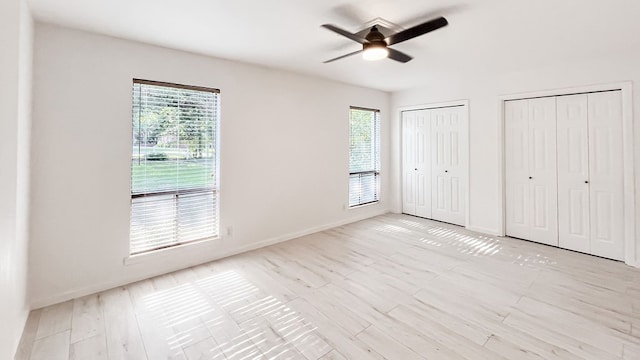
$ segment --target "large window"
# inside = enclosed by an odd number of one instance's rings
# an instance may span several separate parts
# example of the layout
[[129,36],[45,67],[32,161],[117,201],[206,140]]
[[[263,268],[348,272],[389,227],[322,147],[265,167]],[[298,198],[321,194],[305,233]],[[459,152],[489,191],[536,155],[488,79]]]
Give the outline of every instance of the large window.
[[218,149],[217,140],[219,120],[219,90],[213,89],[133,79],[133,132],[131,201],[130,254],[137,254],[218,236],[218,173],[217,169]]
[[350,151],[349,174],[349,206],[351,207],[375,202],[379,200],[380,176],[380,128],[379,111],[377,110],[358,108],[352,107],[350,110]]

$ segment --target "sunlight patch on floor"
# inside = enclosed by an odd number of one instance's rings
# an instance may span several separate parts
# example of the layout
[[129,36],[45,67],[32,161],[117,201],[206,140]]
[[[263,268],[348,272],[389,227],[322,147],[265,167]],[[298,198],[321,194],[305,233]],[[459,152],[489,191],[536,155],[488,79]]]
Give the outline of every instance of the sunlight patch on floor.
[[[402,224],[417,229],[413,231],[429,236],[423,236],[418,240],[425,244],[436,247],[441,247],[445,245],[453,247],[462,253],[474,256],[492,256],[498,253],[502,250],[501,240],[481,235],[473,235],[465,234],[466,230],[461,231],[459,230],[445,227],[423,224],[416,221],[402,219],[397,221]],[[407,229],[403,230],[407,232],[411,231]]]
[[[178,285],[169,289],[156,291],[143,297],[144,305],[157,324],[161,324],[164,329],[157,329],[158,333],[173,334],[164,338],[169,348],[176,351],[197,343],[207,347],[206,352],[211,354],[210,359],[220,359],[235,360],[260,358],[277,359],[300,359],[308,346],[318,348],[322,342],[315,332],[317,328],[302,316],[276,297],[264,293],[256,286],[236,271],[225,271],[189,283]],[[327,346],[326,353],[332,349]]]

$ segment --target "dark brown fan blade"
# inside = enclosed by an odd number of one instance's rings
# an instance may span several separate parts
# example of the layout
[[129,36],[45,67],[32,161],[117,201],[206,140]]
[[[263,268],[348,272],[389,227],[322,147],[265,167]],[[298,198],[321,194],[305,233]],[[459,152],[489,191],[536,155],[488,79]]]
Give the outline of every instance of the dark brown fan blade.
[[362,52],[364,50],[359,50],[348,54],[337,57],[323,62],[324,63],[328,63],[345,58]]
[[394,49],[388,48],[389,53],[388,58],[404,63],[408,62],[408,61],[412,60],[412,57],[404,53]]
[[413,38],[427,33],[448,25],[448,21],[443,17],[440,17],[415,26],[390,36],[386,40],[388,45],[396,44]]
[[348,38],[361,44],[363,44],[368,41],[367,40],[357,35],[330,24],[324,24],[321,26],[332,31]]

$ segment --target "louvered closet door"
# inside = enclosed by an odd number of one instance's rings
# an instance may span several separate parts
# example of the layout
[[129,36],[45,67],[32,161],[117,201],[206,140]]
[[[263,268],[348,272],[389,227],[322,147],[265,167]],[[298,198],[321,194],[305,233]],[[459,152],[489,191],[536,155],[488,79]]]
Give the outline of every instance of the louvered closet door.
[[465,222],[465,209],[466,193],[465,188],[467,172],[466,159],[466,129],[465,108],[461,106],[431,109],[431,119],[432,167],[432,219],[464,226]]
[[622,260],[624,256],[624,222],[623,173],[622,122],[622,110],[621,95],[620,91],[588,94],[589,167],[590,195],[590,213],[591,253],[597,255],[613,259]]
[[557,98],[557,157],[558,179],[558,199],[559,243],[560,247],[587,253],[591,252],[590,237],[590,223],[589,166],[588,123],[588,97],[585,93],[580,95],[562,96]]

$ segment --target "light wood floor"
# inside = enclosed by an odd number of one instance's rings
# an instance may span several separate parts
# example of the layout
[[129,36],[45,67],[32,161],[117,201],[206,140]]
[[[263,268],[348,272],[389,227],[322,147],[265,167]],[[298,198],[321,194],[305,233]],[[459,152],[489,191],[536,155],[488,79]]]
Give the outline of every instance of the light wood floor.
[[404,215],[385,215],[262,249],[31,312],[17,359],[231,359],[440,359],[640,359],[640,271],[616,262],[519,240],[483,236],[458,227]]

